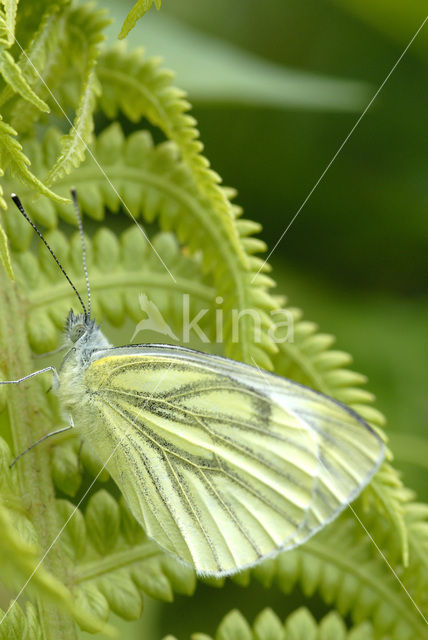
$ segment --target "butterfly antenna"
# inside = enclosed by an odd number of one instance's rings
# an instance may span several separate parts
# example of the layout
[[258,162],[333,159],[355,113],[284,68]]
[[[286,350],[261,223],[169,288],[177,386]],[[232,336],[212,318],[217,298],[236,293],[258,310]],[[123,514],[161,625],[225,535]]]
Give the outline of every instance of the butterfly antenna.
[[16,194],[12,193],[11,197],[14,203],[17,207],[20,212],[37,234],[47,248],[50,253],[63,274],[75,293],[81,305],[83,310],[86,317],[88,317],[88,313],[81,297],[77,289],[71,280],[48,243],[42,234],[37,227],[31,220],[28,215],[25,211],[21,202],[19,198]]
[[77,198],[77,194],[76,190],[73,186],[71,189],[71,193],[76,214],[81,241],[82,251],[82,257],[83,269],[86,282],[87,291],[88,299],[88,312],[87,317],[90,318],[91,312],[91,295],[89,279],[87,267],[87,257],[86,248],[83,229],[82,219],[80,210]]

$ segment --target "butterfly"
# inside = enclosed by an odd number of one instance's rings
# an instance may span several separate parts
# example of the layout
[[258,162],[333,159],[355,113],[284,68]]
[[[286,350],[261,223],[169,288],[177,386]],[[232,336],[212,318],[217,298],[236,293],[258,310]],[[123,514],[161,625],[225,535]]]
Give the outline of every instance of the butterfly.
[[[110,344],[90,314],[90,293],[88,285],[88,309],[46,241],[25,213],[17,196],[13,196],[15,203],[42,239],[78,296],[84,313],[75,314],[71,309],[66,322],[65,343],[67,351],[58,372],[50,366],[23,379],[51,370],[54,374],[53,383],[64,415],[71,423],[59,431],[74,428],[97,454],[120,489],[132,513],[148,535],[164,549],[195,568],[197,574],[217,577],[233,574],[303,543],[337,516],[366,486],[383,460],[385,449],[380,437],[357,413],[335,400],[300,384],[241,362],[168,344],[146,344],[115,347]],[[83,233],[75,191],[72,192],[82,238]]]

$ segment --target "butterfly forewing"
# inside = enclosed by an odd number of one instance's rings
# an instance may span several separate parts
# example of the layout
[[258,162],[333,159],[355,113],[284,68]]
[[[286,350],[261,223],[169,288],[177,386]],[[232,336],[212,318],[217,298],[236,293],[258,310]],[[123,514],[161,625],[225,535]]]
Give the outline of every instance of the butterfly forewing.
[[230,360],[165,345],[147,345],[111,349],[97,353],[85,376],[85,383],[96,417],[87,433],[104,460],[119,443],[107,467],[124,494],[135,517],[161,546],[194,565],[199,574],[225,575],[255,564],[265,557],[302,542],[337,514],[367,483],[380,461],[384,450],[380,440],[357,415],[327,397],[278,377]]

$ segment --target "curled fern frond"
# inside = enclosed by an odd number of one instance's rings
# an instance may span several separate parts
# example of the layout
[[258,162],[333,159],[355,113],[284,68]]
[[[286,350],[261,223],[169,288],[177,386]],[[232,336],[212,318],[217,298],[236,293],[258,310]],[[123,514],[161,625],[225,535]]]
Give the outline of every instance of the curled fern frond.
[[157,10],[159,10],[161,6],[161,0],[137,0],[136,4],[132,8],[129,12],[125,19],[120,31],[118,38],[121,39],[125,38],[128,34],[135,26],[138,20],[144,16],[151,7],[154,1]]
[[160,128],[168,139],[175,142],[180,152],[183,162],[187,166],[202,197],[210,202],[219,220],[228,232],[236,253],[243,265],[248,266],[246,255],[239,243],[233,221],[236,215],[230,202],[228,191],[220,187],[221,177],[211,169],[208,161],[202,154],[203,146],[199,138],[199,131],[195,128],[196,120],[189,114],[190,104],[184,99],[185,93],[172,85],[173,74],[160,66],[160,59],[154,58],[144,59],[140,50],[127,53],[123,45],[107,51],[100,57],[98,73],[104,87],[104,91],[100,101],[100,106],[110,118],[114,118],[119,110],[136,123],[144,116],[154,125]]
[[[351,629],[347,628],[341,616],[336,611],[331,611],[318,623],[307,608],[301,607],[289,615],[283,623],[271,608],[266,608],[257,615],[252,626],[238,610],[233,610],[228,613],[219,624],[215,636],[215,640],[281,640],[374,640],[370,625],[366,623],[359,624]],[[212,640],[211,636],[201,633],[194,633],[191,640]],[[174,640],[173,636],[166,636],[163,640]]]

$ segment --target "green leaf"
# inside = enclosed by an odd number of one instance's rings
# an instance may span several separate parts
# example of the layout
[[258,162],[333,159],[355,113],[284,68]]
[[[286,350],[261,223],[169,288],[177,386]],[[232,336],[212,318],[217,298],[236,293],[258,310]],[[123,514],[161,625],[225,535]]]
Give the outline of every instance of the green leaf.
[[161,4],[161,0],[138,0],[133,7],[129,12],[122,25],[118,38],[122,39],[126,37],[130,31],[135,26],[137,21],[144,16],[151,7],[154,1],[155,3],[156,9],[160,10]]
[[93,114],[96,96],[99,92],[96,77],[92,66],[83,87],[80,101],[75,120],[72,126],[71,132],[61,140],[62,148],[61,154],[46,177],[45,181],[47,185],[51,185],[70,172],[81,163],[85,156],[86,149],[92,138],[93,124]]
[[84,517],[80,510],[76,508],[74,504],[66,500],[57,500],[56,505],[61,525],[65,527],[61,535],[60,543],[66,551],[74,563],[83,556],[86,550],[86,526]]
[[27,602],[25,611],[27,628],[26,627],[27,636],[26,640],[42,640],[42,633],[40,624],[35,607],[29,602]]
[[61,139],[61,152],[46,178],[46,183],[50,185],[56,182],[69,173],[83,161],[88,145],[92,139],[93,125],[93,116],[96,100],[101,90],[95,73],[95,69],[101,43],[104,39],[104,29],[109,24],[104,11],[88,11],[86,7],[76,9],[73,19],[76,26],[81,30],[86,50],[86,61],[80,95],[74,122],[69,133]]
[[[387,561],[379,554],[378,550],[358,521],[351,515],[344,514],[302,546],[279,555],[276,561],[276,581],[281,590],[289,594],[298,581],[307,598],[318,592],[326,603],[335,605],[342,617],[350,614],[355,621],[371,620],[377,638],[389,633],[394,638],[405,640],[415,637],[428,637],[422,618],[415,607],[409,607],[409,600],[405,593],[404,586],[422,610],[427,607],[426,596],[428,585],[428,575],[425,564],[421,564],[421,558],[426,557],[421,541],[427,533],[426,513],[410,512],[418,523],[413,530],[417,540],[410,538],[410,563],[407,569],[400,562],[400,547],[393,524],[387,518],[379,518],[378,512],[372,508],[370,519],[366,514],[366,529],[374,539],[378,539]],[[401,585],[392,572],[391,566],[400,577]],[[257,578],[257,572],[251,572]]]
[[215,638],[218,640],[252,640],[252,633],[249,624],[238,610],[233,610],[223,619],[218,628]]
[[315,620],[311,614],[306,608],[302,607],[290,615],[287,620],[285,626],[287,640],[317,640],[317,636],[318,634]]
[[[301,607],[289,615],[283,624],[272,610],[267,608],[260,612],[255,619],[252,628],[239,611],[234,610],[228,613],[219,624],[215,638],[219,640],[237,640],[241,639],[250,640],[373,640],[374,638],[371,627],[368,623],[357,625],[348,631],[344,622],[336,611],[331,611],[318,624],[310,611],[306,607]],[[212,640],[210,636],[203,633],[195,633],[190,637],[194,640]],[[165,636],[163,640],[174,640],[173,635]],[[394,640],[399,640],[399,636],[394,636]]]
[[253,626],[254,630],[254,640],[285,640],[284,628],[281,622],[272,609],[266,608],[255,618]]
[[116,544],[119,532],[119,508],[117,503],[107,491],[100,490],[92,495],[88,503],[85,516],[87,528],[90,538],[95,549],[103,555],[106,555]]
[[126,620],[135,620],[140,617],[142,609],[142,600],[136,587],[126,570],[121,570],[111,573],[107,577],[97,580],[97,586],[104,595],[112,611]]
[[[10,610],[10,611],[0,626],[0,640],[22,640],[26,634],[26,622],[24,614],[19,604],[17,602]],[[5,612],[0,610],[0,619],[2,619]]]
[[80,486],[82,478],[79,463],[78,457],[74,449],[72,443],[69,446],[55,447],[52,459],[52,475],[55,485],[64,493],[69,496],[74,496],[78,490]]
[[0,162],[3,169],[8,168],[13,176],[16,177],[24,183],[57,202],[67,202],[67,199],[60,196],[53,192],[46,186],[33,174],[29,171],[28,166],[30,163],[29,159],[23,153],[21,144],[15,138],[17,132],[4,121],[0,121]]
[[[65,69],[69,69],[66,63],[64,50],[65,42],[64,33],[67,11],[67,1],[48,3],[44,12],[40,16],[40,22],[37,29],[31,32],[30,40],[20,54],[17,63],[26,81],[36,95],[49,102],[57,92],[57,87],[61,80]],[[10,124],[20,133],[31,132],[34,136],[33,124],[40,119],[42,112],[30,102],[17,95],[11,86],[5,86],[0,95],[0,102]],[[57,105],[53,99],[54,111]],[[14,98],[11,104],[7,103]]]
[[321,622],[319,626],[319,631],[318,640],[346,640],[347,632],[346,626],[344,622],[337,612],[330,612]]
[[6,51],[0,51],[0,73],[6,82],[11,88],[36,107],[43,112],[49,112],[49,107],[43,100],[38,97],[26,80],[18,64],[14,60],[12,56]]
[[[21,587],[31,577],[30,589],[61,608],[80,621],[86,621],[87,627],[95,631],[101,630],[106,633],[111,633],[111,628],[107,627],[91,615],[87,615],[72,599],[67,587],[45,569],[38,559],[38,549],[34,544],[26,541],[17,531],[4,506],[0,502],[0,526],[2,533],[0,540],[0,551],[2,559],[2,578],[10,584],[16,582]],[[8,638],[13,637],[12,631],[17,624],[19,635],[15,636],[22,638],[21,614],[17,613],[15,605],[11,608],[3,626],[8,630]],[[9,627],[5,624],[11,615],[11,622]]]
[[77,606],[87,615],[78,621],[81,629],[93,633],[94,631],[92,625],[89,621],[93,618],[100,620],[107,620],[109,612],[109,607],[105,597],[95,585],[91,584],[86,584],[73,590],[73,594]]
[[159,571],[159,565],[157,560],[151,561],[149,560],[135,565],[132,569],[132,576],[139,588],[152,598],[167,602],[172,602],[173,598],[173,593],[170,582],[166,575]]
[[17,9],[19,0],[3,0],[2,3],[4,7],[5,13],[5,24],[7,33],[7,37],[9,45],[12,45],[14,41],[16,20]]

